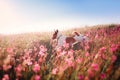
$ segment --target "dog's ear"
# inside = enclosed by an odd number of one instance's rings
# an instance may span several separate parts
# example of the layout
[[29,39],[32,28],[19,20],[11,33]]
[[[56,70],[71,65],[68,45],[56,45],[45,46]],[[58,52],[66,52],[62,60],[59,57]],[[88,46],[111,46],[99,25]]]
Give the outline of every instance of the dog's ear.
[[56,31],[58,34],[58,29]]

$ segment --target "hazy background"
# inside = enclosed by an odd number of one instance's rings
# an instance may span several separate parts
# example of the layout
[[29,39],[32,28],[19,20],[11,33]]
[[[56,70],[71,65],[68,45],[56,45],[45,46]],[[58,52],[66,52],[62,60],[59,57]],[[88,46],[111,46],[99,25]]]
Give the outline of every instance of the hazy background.
[[0,33],[5,34],[10,34],[28,32],[37,32],[50,31],[54,31],[54,29],[64,30],[70,28],[84,26],[88,25],[105,24],[109,24],[113,23],[117,24],[120,23],[120,0],[79,0],[0,0]]

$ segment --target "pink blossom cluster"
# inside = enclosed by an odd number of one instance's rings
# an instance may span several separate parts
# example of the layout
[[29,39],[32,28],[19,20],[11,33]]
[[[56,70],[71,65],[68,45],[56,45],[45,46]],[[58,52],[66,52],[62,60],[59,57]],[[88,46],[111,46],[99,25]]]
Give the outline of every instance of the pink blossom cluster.
[[[86,32],[84,32],[86,36],[87,36],[91,39],[88,42],[84,43],[80,43],[80,45],[76,47],[80,47],[80,49],[76,50],[70,47],[70,44],[69,44],[65,42],[63,46],[58,48],[54,52],[54,48],[51,48],[50,45],[48,47],[49,42],[44,45],[41,44],[43,43],[35,42],[31,45],[33,46],[26,47],[27,45],[24,46],[24,48],[20,46],[23,45],[26,40],[24,41],[20,39],[21,43],[18,42],[16,43],[15,42],[10,45],[6,47],[1,46],[0,49],[0,80],[115,80],[119,79],[120,73],[120,65],[119,61],[120,49],[120,26],[116,25],[115,27],[102,27],[93,29],[89,29],[88,28]],[[19,46],[13,46],[13,44],[17,44],[19,43]],[[72,46],[75,47],[77,46]]]

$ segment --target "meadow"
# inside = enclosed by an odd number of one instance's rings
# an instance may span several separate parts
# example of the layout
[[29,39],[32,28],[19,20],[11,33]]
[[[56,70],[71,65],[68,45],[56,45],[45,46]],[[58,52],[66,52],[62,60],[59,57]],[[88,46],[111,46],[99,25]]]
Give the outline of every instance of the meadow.
[[21,34],[5,35],[0,35],[0,80],[120,80],[120,25],[116,25],[113,24],[109,25],[99,25],[90,27],[78,28],[72,29],[61,32],[65,35],[71,36],[72,31],[76,31],[89,37],[89,40],[82,49],[73,49],[69,48],[68,44],[64,44],[62,48],[58,48],[55,52],[50,42],[53,32],[35,33],[25,33]]

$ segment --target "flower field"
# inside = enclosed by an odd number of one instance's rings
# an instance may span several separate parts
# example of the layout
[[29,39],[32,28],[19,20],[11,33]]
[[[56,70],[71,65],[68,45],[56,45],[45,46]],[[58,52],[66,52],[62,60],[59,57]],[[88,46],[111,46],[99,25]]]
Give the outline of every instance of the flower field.
[[[50,43],[50,39],[52,35],[52,33],[42,33],[44,34],[38,33],[25,34],[9,35],[0,35],[0,80],[120,80],[120,25],[106,25],[104,26],[85,28],[83,32],[81,27],[81,29],[77,29],[78,32],[82,32],[85,35],[89,37],[89,42],[85,43],[83,47],[79,49],[71,49],[68,44],[64,44],[62,48],[58,48],[55,52],[53,47]],[[72,31],[64,32],[67,36],[68,35],[73,32]]]

